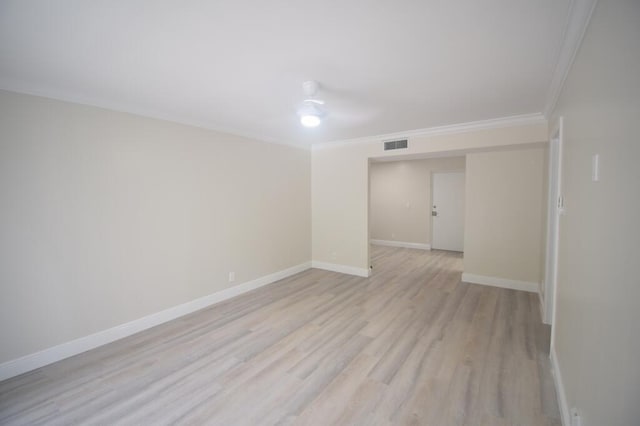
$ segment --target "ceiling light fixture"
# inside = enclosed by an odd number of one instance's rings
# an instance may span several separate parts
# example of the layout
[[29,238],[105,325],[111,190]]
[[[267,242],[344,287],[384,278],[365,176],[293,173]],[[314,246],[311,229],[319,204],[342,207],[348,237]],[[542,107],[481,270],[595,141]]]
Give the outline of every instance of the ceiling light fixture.
[[321,107],[324,105],[324,101],[316,99],[314,97],[320,85],[315,81],[307,81],[303,83],[303,91],[307,97],[302,103],[298,110],[298,114],[300,117],[300,121],[303,126],[312,128],[320,125],[323,117],[326,115],[324,109]]
[[319,116],[310,114],[305,115],[301,116],[300,121],[303,126],[308,127],[317,127],[321,122],[321,120]]

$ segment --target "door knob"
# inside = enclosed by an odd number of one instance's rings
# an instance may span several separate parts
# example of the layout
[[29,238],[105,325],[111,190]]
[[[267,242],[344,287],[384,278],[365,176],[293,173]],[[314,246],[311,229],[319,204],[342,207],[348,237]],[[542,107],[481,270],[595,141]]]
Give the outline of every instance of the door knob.
[[432,216],[437,216],[438,215],[437,211],[432,211]]

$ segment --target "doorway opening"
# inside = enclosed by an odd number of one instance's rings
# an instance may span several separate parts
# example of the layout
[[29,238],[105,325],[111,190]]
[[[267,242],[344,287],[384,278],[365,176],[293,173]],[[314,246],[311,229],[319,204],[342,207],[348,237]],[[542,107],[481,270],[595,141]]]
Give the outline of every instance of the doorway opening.
[[[392,159],[388,157],[377,159],[370,159],[369,168],[369,241],[372,245],[424,250],[435,248],[462,252],[464,243],[464,183],[466,157],[463,154],[452,157]],[[372,273],[375,273],[376,258],[370,255],[369,264],[373,266]]]

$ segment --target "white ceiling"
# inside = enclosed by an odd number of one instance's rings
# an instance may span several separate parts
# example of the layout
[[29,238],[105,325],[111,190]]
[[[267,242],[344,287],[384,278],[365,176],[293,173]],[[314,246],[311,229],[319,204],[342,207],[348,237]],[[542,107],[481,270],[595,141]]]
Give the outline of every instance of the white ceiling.
[[[326,0],[309,3],[291,0],[173,0],[95,0],[60,0],[54,1],[0,0],[0,88],[69,100],[205,126],[278,142],[308,144],[540,112],[544,109],[562,43],[571,0],[359,0]],[[329,115],[318,129],[301,128],[294,109],[302,99],[301,82],[316,79],[323,85],[319,96],[326,101]]]

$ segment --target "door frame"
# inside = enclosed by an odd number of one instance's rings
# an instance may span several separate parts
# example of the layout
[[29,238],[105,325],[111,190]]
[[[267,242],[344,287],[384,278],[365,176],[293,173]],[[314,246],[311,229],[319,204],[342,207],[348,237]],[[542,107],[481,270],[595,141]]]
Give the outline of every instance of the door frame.
[[[556,315],[556,305],[560,224],[560,217],[563,211],[562,178],[563,123],[563,117],[559,117],[552,130],[549,142],[548,199],[546,251],[544,285],[544,296],[542,302],[542,317],[544,324],[554,324]],[[555,216],[555,221],[550,220]]]
[[[434,221],[431,212],[433,211],[434,197],[434,174],[445,173],[463,173],[465,177],[465,212],[463,212],[463,215],[466,220],[466,153],[465,156],[465,169],[452,169],[436,170],[432,170],[430,174],[430,183],[429,216],[428,218],[430,223],[429,230],[430,232],[429,245],[433,250],[433,239],[434,233],[433,229]],[[462,253],[464,253],[464,240],[463,243],[463,249]]]

